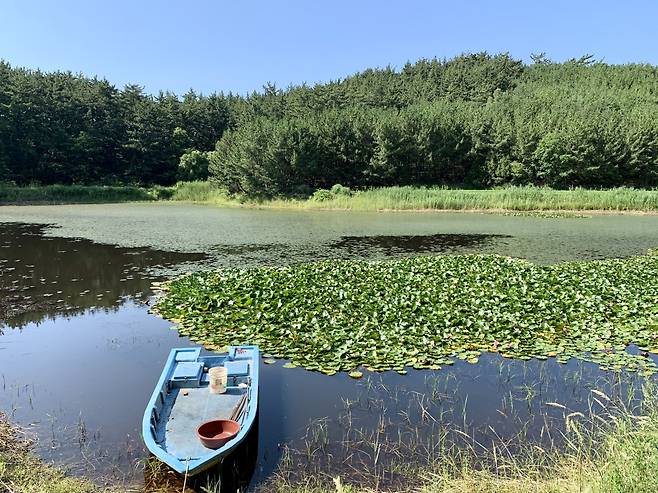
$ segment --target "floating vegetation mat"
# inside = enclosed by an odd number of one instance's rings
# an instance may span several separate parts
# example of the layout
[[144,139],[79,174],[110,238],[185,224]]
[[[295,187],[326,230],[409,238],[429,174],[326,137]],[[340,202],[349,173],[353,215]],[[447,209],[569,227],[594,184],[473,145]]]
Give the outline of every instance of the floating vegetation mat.
[[566,211],[506,211],[502,212],[486,212],[492,214],[497,214],[505,216],[521,217],[522,216],[534,217],[551,219],[554,218],[575,218],[580,219],[593,217],[590,215],[576,212]]
[[[360,366],[373,371],[395,370],[403,374],[406,367],[438,369],[460,358],[475,364],[483,351],[498,352],[507,357],[523,359],[555,357],[561,364],[573,357],[600,364],[603,369],[638,371],[646,376],[658,371],[648,352],[658,352],[658,256],[651,255],[622,259],[574,262],[541,266],[523,260],[491,255],[462,255],[422,257],[385,261],[328,261],[281,267],[223,270],[191,274],[166,284],[166,292],[153,309],[162,316],[178,324],[179,332],[213,350],[229,344],[254,343],[273,357],[291,359],[291,364],[330,374],[348,370],[358,379]],[[626,349],[633,344],[640,349],[632,354]]]

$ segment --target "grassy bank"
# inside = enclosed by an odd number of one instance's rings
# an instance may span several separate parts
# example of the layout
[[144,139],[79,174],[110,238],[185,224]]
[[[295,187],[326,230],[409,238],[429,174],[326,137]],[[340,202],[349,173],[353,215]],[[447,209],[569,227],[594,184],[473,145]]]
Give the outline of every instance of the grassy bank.
[[61,470],[46,464],[33,455],[30,449],[30,443],[23,438],[18,430],[10,425],[4,415],[0,413],[0,491],[10,493],[99,493],[103,491],[109,491],[99,487],[85,480],[69,477]]
[[483,190],[475,190],[416,187],[388,187],[357,191],[338,186],[331,189],[318,191],[308,198],[279,197],[275,198],[258,198],[242,196],[229,196],[224,190],[214,187],[210,182],[182,182],[170,187],[100,186],[61,185],[18,187],[0,185],[0,204],[42,204],[89,203],[165,200],[201,203],[229,207],[250,207],[267,208],[372,211],[399,210],[463,210],[526,211],[559,211],[658,212],[658,190],[643,190],[627,188],[620,188],[605,190],[590,190],[578,188],[569,190],[557,190],[541,187],[512,187]]

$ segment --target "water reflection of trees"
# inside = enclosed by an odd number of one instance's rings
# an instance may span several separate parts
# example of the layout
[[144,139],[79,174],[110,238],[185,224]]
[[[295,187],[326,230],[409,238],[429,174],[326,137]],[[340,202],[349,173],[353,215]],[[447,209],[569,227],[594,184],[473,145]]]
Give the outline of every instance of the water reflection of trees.
[[0,225],[0,325],[18,328],[30,323],[36,323],[63,314],[73,315],[89,310],[114,311],[127,300],[145,300],[150,293],[150,283],[158,277],[151,270],[160,267],[168,267],[184,262],[202,260],[205,255],[168,252],[146,248],[124,248],[95,243],[89,240],[43,236],[44,225],[4,223]]
[[[192,262],[208,259],[204,254],[188,254],[141,248],[127,248],[95,243],[89,240],[43,236],[44,225],[0,223],[0,325],[18,328],[30,323],[36,323],[65,314],[72,316],[90,310],[114,311],[127,300],[145,300],[150,293],[150,283],[158,277],[152,273],[154,268],[169,267],[185,262]],[[480,234],[437,234],[406,236],[345,236],[330,244],[310,245],[218,245],[212,251],[212,266],[278,264],[327,258],[370,258],[380,256],[398,256],[413,253],[450,253],[478,250],[505,236]]]

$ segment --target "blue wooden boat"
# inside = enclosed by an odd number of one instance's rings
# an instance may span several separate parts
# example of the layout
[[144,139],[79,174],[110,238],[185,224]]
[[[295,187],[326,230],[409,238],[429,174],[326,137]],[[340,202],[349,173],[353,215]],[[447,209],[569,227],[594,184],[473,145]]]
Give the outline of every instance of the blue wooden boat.
[[[259,351],[257,346],[231,346],[225,354],[200,355],[201,348],[172,348],[159,380],[145,411],[142,427],[143,438],[149,451],[180,474],[194,475],[217,464],[243,441],[256,418],[258,402],[258,385]],[[219,449],[207,449],[197,437],[196,429],[204,422],[217,419],[233,419],[241,425],[238,434]],[[217,366],[225,366],[228,374],[227,391],[222,394],[214,394],[209,391],[208,369]]]

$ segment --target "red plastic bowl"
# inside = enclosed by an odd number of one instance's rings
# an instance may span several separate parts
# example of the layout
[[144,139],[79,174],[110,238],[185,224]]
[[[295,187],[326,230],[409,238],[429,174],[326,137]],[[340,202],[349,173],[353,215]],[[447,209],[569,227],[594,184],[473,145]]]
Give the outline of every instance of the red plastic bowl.
[[240,425],[236,421],[230,420],[213,420],[202,423],[197,429],[197,435],[199,439],[206,448],[215,449],[220,448],[237,435],[240,429]]

